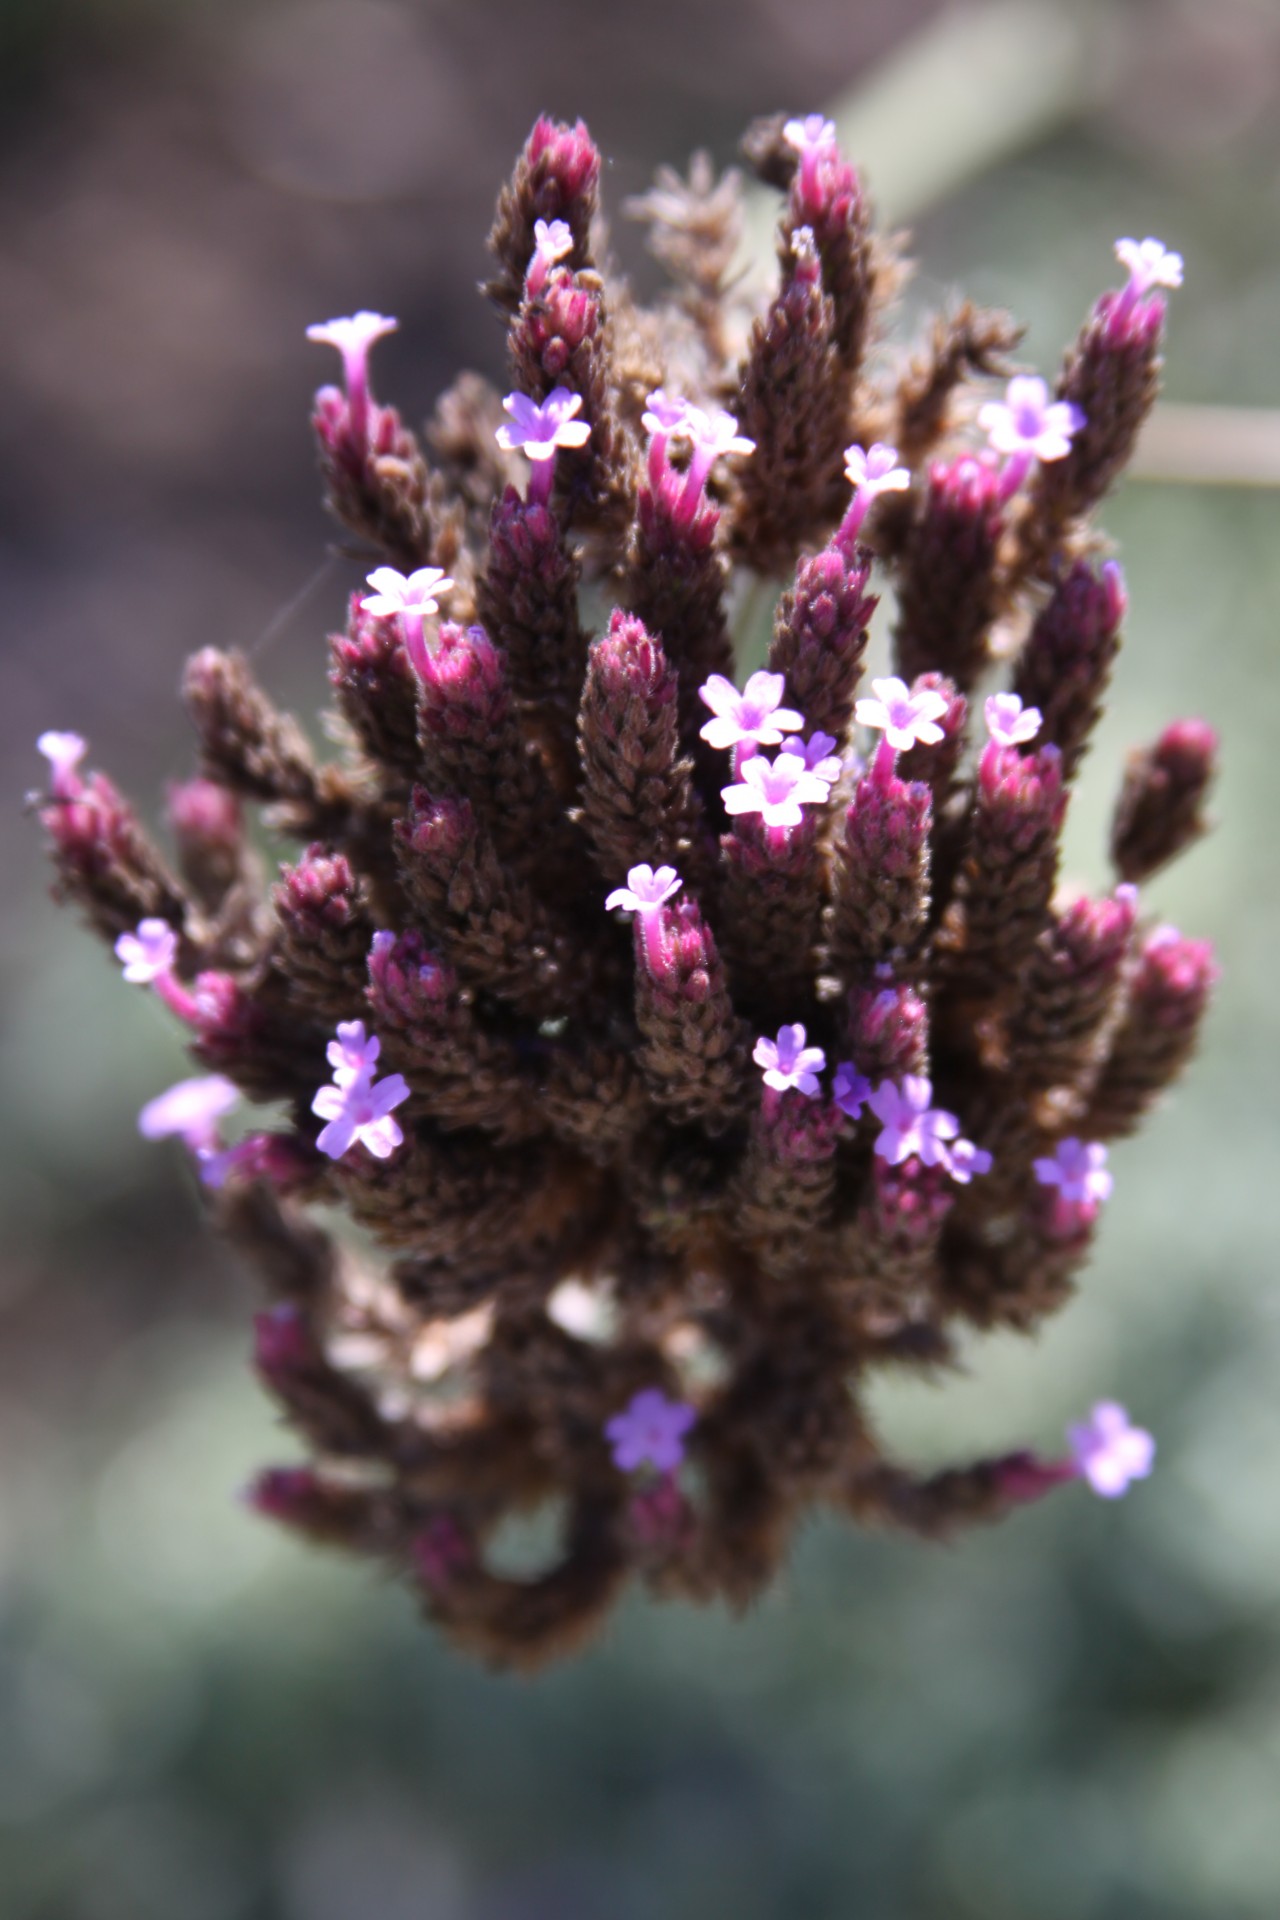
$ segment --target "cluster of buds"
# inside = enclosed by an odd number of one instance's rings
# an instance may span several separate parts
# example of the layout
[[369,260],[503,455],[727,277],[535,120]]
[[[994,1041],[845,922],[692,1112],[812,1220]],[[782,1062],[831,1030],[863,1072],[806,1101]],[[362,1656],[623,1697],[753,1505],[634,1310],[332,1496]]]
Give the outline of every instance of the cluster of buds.
[[[320,390],[314,421],[329,505],[369,554],[329,660],[343,754],[324,764],[235,653],[201,652],[186,675],[199,767],[170,797],[172,864],[73,733],[41,737],[50,770],[40,807],[63,895],[187,1031],[199,1072],[146,1105],[142,1133],[184,1143],[213,1217],[263,1275],[256,1369],[309,1453],[255,1483],[252,1504],[302,1536],[369,1556],[409,1582],[443,1632],[490,1661],[531,1664],[581,1643],[635,1576],[661,1593],[744,1604],[770,1580],[812,1503],[934,1537],[1077,1479],[1110,1497],[1150,1470],[1155,1442],[1104,1401],[1056,1462],[1020,1450],[922,1477],[891,1458],[865,1412],[865,1384],[878,1367],[940,1367],[965,1327],[1031,1329],[1069,1297],[1112,1186],[1106,1143],[1133,1130],[1191,1053],[1215,974],[1207,947],[1144,921],[1137,886],[1200,833],[1216,742],[1203,722],[1181,721],[1132,759],[1113,833],[1116,887],[1098,900],[1063,895],[1057,870],[1064,814],[1116,654],[1126,597],[1087,520],[1126,458],[1156,390],[1165,298],[1182,265],[1155,241],[1119,243],[1129,283],[1101,296],[1051,388],[1007,362],[1019,336],[1007,317],[961,308],[892,377],[878,344],[896,271],[830,123],[816,117],[757,125],[745,150],[784,201],[776,292],[756,315],[729,276],[740,187],[701,161],[636,205],[677,285],[643,314],[602,250],[598,154],[585,127],[539,121],[497,206],[490,294],[506,326],[514,388],[505,397],[469,373],[443,396],[421,442],[370,388],[369,350],[396,322],[368,312],[309,330],[343,355],[344,385]],[[740,684],[730,618],[748,579],[778,592],[767,664]],[[505,1519],[543,1505],[561,1519],[549,1564],[515,1578],[494,1552]],[[895,589],[891,672],[861,684],[878,577]],[[250,806],[298,849],[269,889],[243,817]],[[314,1206],[345,1208],[364,1236],[331,1237]],[[235,1109],[275,1104],[274,1129],[242,1132]]]

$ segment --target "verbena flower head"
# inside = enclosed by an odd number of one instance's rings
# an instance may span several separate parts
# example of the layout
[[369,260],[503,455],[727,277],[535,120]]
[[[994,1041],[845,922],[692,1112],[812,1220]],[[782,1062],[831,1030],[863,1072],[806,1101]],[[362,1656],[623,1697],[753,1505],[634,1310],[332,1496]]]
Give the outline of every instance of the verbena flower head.
[[1149,1477],[1154,1463],[1156,1444],[1150,1433],[1133,1425],[1125,1408],[1116,1402],[1100,1402],[1094,1406],[1087,1421],[1067,1428],[1072,1459],[1080,1476],[1102,1497],[1112,1499],[1122,1496],[1133,1481]]
[[825,1069],[826,1057],[823,1048],[806,1045],[806,1030],[802,1024],[795,1023],[779,1028],[775,1041],[762,1036],[755,1044],[753,1059],[762,1068],[765,1085],[779,1092],[793,1089],[808,1098],[815,1098],[821,1090],[818,1075]]
[[[937,1539],[1083,1475],[1106,1491],[1145,1466],[1137,1429],[1096,1415],[1068,1461],[1017,1451],[921,1474],[896,1456],[862,1406],[878,1372],[926,1362],[938,1380],[979,1331],[1032,1331],[1076,1291],[1101,1224],[1109,1142],[1132,1135],[1189,1058],[1217,975],[1207,943],[1145,924],[1134,889],[1199,839],[1218,746],[1210,728],[1184,716],[1129,758],[1109,840],[1115,883],[1082,901],[1061,872],[1063,822],[1118,653],[1127,595],[1092,516],[1127,462],[1157,386],[1171,257],[1137,247],[1128,290],[1081,288],[1082,323],[1053,392],[1024,376],[984,413],[997,451],[957,452],[951,429],[983,402],[976,368],[1016,351],[1017,326],[989,313],[978,362],[972,307],[939,316],[916,357],[884,350],[898,277],[858,176],[824,120],[761,123],[747,145],[783,197],[774,282],[744,327],[736,180],[665,182],[641,207],[674,288],[646,313],[602,249],[601,158],[585,125],[539,119],[498,202],[488,291],[515,392],[451,381],[424,440],[367,390],[369,347],[393,323],[365,314],[312,331],[343,354],[348,390],[321,389],[313,416],[327,505],[369,567],[323,660],[336,710],[317,734],[280,710],[240,654],[201,650],[185,677],[196,762],[170,798],[167,851],[72,735],[45,737],[50,789],[35,802],[63,896],[182,1026],[199,1078],[148,1103],[144,1128],[188,1141],[211,1217],[262,1272],[274,1310],[258,1338],[258,1376],[290,1430],[296,1460],[256,1479],[251,1504],[300,1537],[345,1547],[396,1576],[457,1645],[503,1666],[532,1666],[584,1644],[632,1579],[663,1595],[741,1604],[773,1581],[812,1506]],[[547,1570],[517,1577],[496,1548],[506,1518],[542,1506],[562,1527]],[[868,638],[879,596],[891,595],[886,672],[868,685]],[[902,447],[848,447],[852,420],[895,424]],[[233,1089],[248,1109],[233,1145],[217,1137]],[[258,849],[284,838],[288,856],[269,880]],[[855,728],[882,736],[856,778]],[[526,494],[509,484],[512,449],[530,458]],[[751,608],[774,605],[764,658]],[[675,1483],[696,1418],[697,1471]],[[998,664],[1010,691],[979,705]]]
[[696,1410],[689,1404],[670,1400],[658,1389],[645,1389],[635,1394],[626,1407],[607,1422],[605,1432],[612,1451],[614,1463],[621,1472],[629,1473],[646,1466],[664,1474],[674,1472],[682,1463],[685,1452],[685,1436],[696,1422]]
[[944,739],[944,730],[936,723],[946,715],[949,704],[945,695],[931,689],[912,690],[896,675],[872,680],[874,697],[859,699],[854,716],[860,725],[883,731],[888,745],[898,751],[907,751],[917,745],[936,745]]
[[1116,240],[1115,251],[1117,258],[1128,269],[1130,276],[1129,292],[1137,299],[1158,288],[1178,289],[1183,283],[1183,259],[1180,254],[1167,248],[1157,238],[1149,237],[1140,242],[1127,238]]
[[722,789],[721,797],[726,812],[732,815],[759,815],[767,826],[782,828],[797,827],[802,823],[804,805],[825,803],[830,794],[830,783],[806,768],[803,756],[782,752],[771,762],[763,755],[754,755],[741,766],[739,781]]

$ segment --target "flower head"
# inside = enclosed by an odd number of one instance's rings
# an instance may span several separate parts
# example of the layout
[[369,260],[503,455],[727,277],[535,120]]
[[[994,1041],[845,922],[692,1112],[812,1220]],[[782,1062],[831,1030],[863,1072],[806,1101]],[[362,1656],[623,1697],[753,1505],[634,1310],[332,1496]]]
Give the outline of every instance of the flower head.
[[779,1028],[775,1042],[761,1036],[754,1045],[753,1060],[762,1068],[765,1085],[779,1092],[794,1089],[809,1099],[816,1097],[821,1090],[817,1076],[826,1066],[826,1057],[823,1048],[805,1046],[806,1030],[803,1024],[796,1023]]
[[1068,1441],[1077,1472],[1102,1497],[1112,1499],[1122,1496],[1132,1481],[1149,1477],[1157,1448],[1151,1433],[1133,1425],[1125,1408],[1117,1402],[1100,1402],[1094,1406],[1087,1422],[1068,1426]]
[[141,921],[134,932],[121,934],[116,941],[114,949],[116,956],[123,964],[123,979],[130,984],[150,984],[173,972],[178,950],[178,935],[166,920],[148,917]]
[[320,1152],[335,1160],[343,1157],[355,1143],[363,1144],[375,1158],[386,1159],[403,1141],[403,1133],[391,1112],[410,1096],[410,1089],[403,1076],[397,1073],[375,1082],[367,1072],[345,1082],[321,1087],[312,1101],[312,1112],[328,1122],[317,1137],[316,1145]]
[[372,345],[380,338],[397,330],[399,323],[397,319],[374,312],[363,310],[353,315],[311,325],[305,330],[308,341],[332,345],[342,354],[345,362],[356,356],[363,360]]
[[882,1081],[869,1098],[868,1105],[882,1126],[873,1151],[893,1166],[915,1154],[925,1166],[948,1165],[947,1142],[958,1136],[959,1124],[955,1116],[943,1110],[931,1108],[932,1089],[930,1080],[924,1076],[906,1075],[898,1085],[888,1080]]
[[700,728],[701,735],[712,747],[726,749],[748,743],[754,746],[775,746],[781,744],[784,734],[800,730],[804,724],[803,715],[780,706],[785,693],[785,676],[758,670],[750,676],[741,693],[722,675],[712,674],[699,690],[699,696],[715,717]]
[[1130,273],[1130,281],[1128,291],[1133,298],[1140,299],[1158,287],[1177,288],[1183,284],[1183,259],[1181,255],[1167,248],[1156,238],[1148,237],[1139,242],[1131,238],[1120,238],[1115,244],[1115,256]]
[[949,703],[946,696],[934,689],[923,689],[916,694],[896,675],[871,680],[875,698],[863,697],[856,702],[855,716],[859,724],[884,731],[889,746],[898,751],[907,751],[918,743],[935,746],[945,738],[944,730],[935,723],[946,715]]
[[685,1448],[684,1436],[696,1422],[696,1410],[686,1403],[669,1400],[660,1389],[649,1388],[636,1393],[623,1411],[608,1420],[604,1431],[610,1443],[615,1465],[625,1473],[647,1464],[660,1473],[670,1473],[678,1468],[684,1458]]
[[977,417],[995,452],[1011,456],[1028,455],[1042,462],[1052,462],[1069,454],[1071,437],[1085,425],[1082,411],[1071,402],[1050,402],[1047,384],[1037,376],[1018,375],[1009,381],[1004,400],[985,403]]
[[850,1062],[843,1062],[836,1065],[833,1084],[833,1096],[836,1105],[851,1119],[858,1119],[872,1091],[871,1082]]
[[373,594],[363,596],[360,603],[363,611],[381,617],[410,614],[419,616],[435,614],[438,610],[438,597],[454,587],[455,582],[439,568],[423,567],[406,576],[388,565],[374,570],[367,576],[367,583],[375,589]]
[[1037,1157],[1032,1164],[1035,1176],[1042,1185],[1057,1188],[1063,1200],[1075,1204],[1093,1204],[1105,1201],[1112,1191],[1113,1177],[1106,1167],[1107,1147],[1099,1142],[1083,1142],[1075,1136],[1068,1136],[1059,1143],[1052,1157]]
[[693,443],[695,462],[705,461],[708,468],[716,459],[729,454],[749,455],[755,451],[755,442],[740,434],[737,419],[724,409],[707,410],[691,405],[686,407],[683,429]]
[[628,873],[626,886],[615,889],[606,899],[606,910],[622,909],[644,914],[654,913],[681,888],[683,883],[675,868],[663,865],[655,870],[647,863],[632,867]]
[[835,146],[837,141],[837,131],[834,123],[820,114],[811,115],[789,119],[783,126],[783,136],[788,145],[801,154],[825,150]]
[[961,1184],[968,1185],[973,1177],[989,1173],[993,1164],[993,1158],[990,1152],[977,1146],[969,1139],[959,1138],[952,1141],[946,1151],[945,1163],[952,1178]]
[[589,424],[576,418],[582,407],[582,396],[558,385],[540,405],[521,392],[512,392],[503,399],[503,408],[511,417],[511,425],[505,423],[496,430],[497,441],[507,451],[522,451],[530,461],[537,463],[551,461],[559,447],[576,448],[585,445],[592,431]]
[[1005,692],[990,695],[984,703],[984,715],[989,736],[998,746],[1011,747],[1026,744],[1036,737],[1042,724],[1041,711],[1035,707],[1024,707],[1017,693]]
[[806,770],[833,784],[840,778],[844,762],[837,750],[838,744],[834,736],[816,730],[806,742],[791,739],[785,744],[788,754],[799,755],[804,761]]
[[880,493],[907,490],[911,483],[910,470],[898,464],[897,448],[884,443],[874,443],[868,450],[855,443],[845,449],[845,475],[854,489],[869,501]]
[[572,252],[574,241],[572,229],[566,221],[558,219],[549,222],[540,218],[534,222],[535,245],[526,276],[526,295],[536,297],[544,287],[549,269]]
[[686,399],[667,394],[663,388],[656,388],[647,395],[646,409],[642,416],[642,425],[647,433],[666,437],[686,430],[690,404]]
[[382,1046],[376,1035],[367,1037],[364,1021],[339,1022],[336,1029],[337,1038],[327,1044],[326,1056],[334,1070],[334,1083],[340,1087],[347,1086],[360,1076],[372,1076]]
[[52,794],[61,799],[74,798],[81,788],[77,768],[87,752],[87,742],[78,734],[71,732],[46,731],[39,736],[36,743],[37,750],[49,762]]
[[239,1089],[225,1076],[215,1074],[181,1080],[143,1106],[138,1116],[138,1130],[145,1139],[155,1140],[177,1135],[193,1153],[216,1148],[218,1141],[218,1122],[240,1099]]
[[830,793],[830,782],[807,770],[802,756],[782,751],[772,763],[762,755],[754,755],[742,764],[739,781],[722,789],[723,804],[730,815],[759,814],[769,827],[795,827],[802,823],[804,805],[826,803]]

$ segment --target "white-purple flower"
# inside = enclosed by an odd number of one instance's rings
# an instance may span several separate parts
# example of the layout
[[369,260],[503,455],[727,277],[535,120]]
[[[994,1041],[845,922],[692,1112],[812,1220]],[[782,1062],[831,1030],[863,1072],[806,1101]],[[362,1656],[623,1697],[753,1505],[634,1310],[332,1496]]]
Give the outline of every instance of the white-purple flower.
[[843,771],[843,761],[838,752],[833,751],[839,745],[835,738],[819,730],[814,732],[805,743],[795,738],[786,742],[786,750],[789,754],[798,755],[804,760],[806,770],[834,785]]
[[1115,244],[1115,255],[1130,274],[1129,287],[1125,290],[1132,299],[1140,299],[1157,288],[1179,288],[1183,283],[1183,256],[1165,247],[1159,239],[1149,236],[1140,242],[1130,238],[1120,238]]
[[529,501],[544,503],[549,499],[555,454],[562,448],[579,448],[586,444],[591,432],[590,424],[577,418],[582,406],[582,396],[563,386],[557,386],[540,405],[521,392],[511,392],[503,400],[503,408],[511,417],[511,425],[505,423],[495,430],[498,443],[507,451],[522,451],[532,464],[529,491]]
[[859,724],[884,731],[887,744],[896,751],[906,751],[917,744],[936,745],[945,738],[944,730],[936,724],[948,711],[948,699],[936,689],[923,689],[915,693],[897,675],[872,679],[873,697],[864,697],[856,702],[855,716]]
[[924,1076],[906,1075],[900,1085],[888,1080],[883,1080],[869,1097],[868,1106],[882,1125],[873,1151],[893,1166],[915,1155],[927,1166],[948,1165],[948,1143],[958,1135],[959,1123],[954,1115],[931,1106],[932,1089],[930,1080]]
[[969,1184],[973,1177],[989,1173],[993,1164],[993,1158],[990,1152],[977,1146],[969,1139],[959,1138],[952,1141],[946,1151],[945,1163],[952,1178],[961,1184]]
[[780,1093],[792,1089],[809,1098],[814,1098],[821,1092],[817,1075],[825,1069],[826,1059],[823,1048],[806,1046],[806,1030],[803,1024],[796,1023],[779,1028],[775,1041],[762,1036],[755,1044],[753,1059],[763,1070],[764,1084]]
[[526,294],[532,298],[540,293],[545,283],[549,269],[571,253],[574,243],[572,230],[566,221],[536,219],[534,226],[535,247],[526,273]]
[[178,935],[168,922],[159,918],[149,917],[142,920],[134,931],[121,934],[116,941],[114,949],[116,956],[123,964],[123,978],[127,983],[149,985],[172,973],[178,953]]
[[858,1119],[871,1094],[872,1089],[870,1080],[856,1069],[851,1062],[837,1063],[834,1074],[833,1097],[836,1105],[851,1119]]
[[363,611],[379,617],[397,617],[405,649],[411,664],[420,677],[426,677],[429,654],[436,650],[428,645],[424,621],[438,612],[438,598],[455,586],[454,580],[437,567],[419,568],[407,576],[387,565],[371,571],[366,582],[376,591],[363,597],[360,604]]
[[347,398],[347,420],[351,437],[362,454],[367,444],[369,400],[368,357],[371,346],[378,339],[398,329],[398,320],[366,310],[352,315],[309,326],[306,331],[308,340],[333,345],[342,355]]
[[675,1472],[685,1455],[685,1436],[696,1421],[696,1410],[686,1403],[669,1400],[660,1389],[650,1388],[637,1392],[623,1410],[608,1421],[604,1430],[611,1447],[614,1462],[620,1471],[631,1472],[647,1464],[662,1473]]
[[785,678],[783,674],[758,671],[751,675],[740,693],[724,675],[712,674],[699,690],[699,697],[715,716],[700,729],[701,737],[716,749],[729,749],[745,744],[753,747],[781,745],[784,734],[803,729],[803,715],[780,705],[785,693]]
[[647,394],[646,409],[642,416],[642,425],[648,434],[665,438],[686,432],[690,405],[686,399],[666,393],[664,389],[658,388]]
[[1042,714],[1037,707],[1024,707],[1019,695],[1012,692],[1001,692],[989,696],[984,703],[984,716],[989,736],[998,746],[1011,747],[1024,745],[1036,737],[1042,725]]
[[986,432],[994,450],[1000,454],[1048,462],[1064,458],[1070,451],[1071,437],[1085,425],[1083,413],[1071,402],[1050,400],[1048,386],[1039,376],[1018,375],[1009,381],[1004,400],[988,402],[979,410],[978,425]]
[[790,119],[783,126],[783,136],[788,145],[801,155],[811,152],[829,149],[837,143],[837,131],[834,123],[820,114],[816,113]]
[[49,762],[51,791],[55,797],[63,799],[75,798],[82,787],[77,770],[87,751],[87,742],[78,734],[71,732],[45,731],[36,740],[37,751]]
[[676,869],[666,865],[653,869],[648,863],[633,866],[628,873],[626,886],[617,888],[608,895],[605,904],[607,911],[621,909],[635,912],[643,915],[656,913],[666,901],[679,891],[683,883]]
[[378,1159],[385,1159],[403,1142],[403,1131],[392,1116],[394,1108],[410,1097],[410,1089],[403,1076],[397,1073],[375,1082],[370,1075],[362,1074],[345,1084],[326,1085],[317,1092],[312,1103],[312,1112],[328,1122],[316,1139],[318,1151],[335,1160],[343,1157],[357,1142],[362,1145]]
[[380,1053],[380,1041],[377,1036],[367,1036],[364,1021],[357,1020],[349,1022],[339,1022],[336,1028],[336,1039],[328,1043],[326,1055],[333,1070],[334,1083],[341,1088],[362,1076],[372,1076]]
[[802,756],[781,752],[773,762],[757,753],[741,764],[739,781],[722,789],[722,800],[727,812],[732,815],[759,814],[767,826],[781,829],[801,825],[804,805],[825,803],[829,797],[831,783],[806,770]]
[[1063,1200],[1073,1204],[1091,1205],[1105,1201],[1113,1190],[1113,1176],[1106,1167],[1108,1148],[1100,1142],[1084,1142],[1075,1136],[1068,1136],[1059,1143],[1052,1157],[1040,1157],[1033,1160],[1033,1169],[1039,1184],[1057,1188]]
[[156,1140],[176,1136],[193,1152],[214,1150],[219,1144],[218,1123],[240,1100],[239,1090],[224,1076],[215,1074],[184,1079],[146,1103],[138,1115],[138,1130],[145,1139]]
[[1133,1425],[1125,1408],[1120,1403],[1100,1402],[1094,1406],[1087,1422],[1068,1426],[1068,1442],[1077,1473],[1102,1497],[1112,1499],[1123,1496],[1132,1481],[1149,1477],[1157,1448],[1151,1433]]
[[845,474],[854,490],[853,497],[840,528],[840,539],[846,543],[856,537],[873,502],[882,493],[906,490],[912,482],[908,468],[899,465],[897,449],[885,443],[875,443],[868,450],[855,443],[845,449]]

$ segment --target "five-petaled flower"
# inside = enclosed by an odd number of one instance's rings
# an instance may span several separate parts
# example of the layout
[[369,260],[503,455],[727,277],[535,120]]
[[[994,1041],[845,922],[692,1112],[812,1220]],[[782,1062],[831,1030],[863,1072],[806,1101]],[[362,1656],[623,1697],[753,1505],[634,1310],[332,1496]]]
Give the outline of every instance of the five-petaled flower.
[[1114,1499],[1123,1495],[1132,1481],[1148,1477],[1152,1469],[1156,1450],[1155,1440],[1150,1433],[1133,1425],[1125,1408],[1119,1403],[1103,1401],[1094,1406],[1088,1420],[1068,1427],[1068,1441],[1076,1471],[1101,1497]]
[[698,691],[701,699],[715,717],[701,727],[701,737],[716,749],[781,745],[784,735],[804,728],[803,715],[780,705],[785,693],[785,675],[759,670],[751,675],[740,693],[725,676],[713,673]]
[[833,784],[839,779],[843,769],[843,761],[837,750],[838,743],[835,737],[819,730],[814,732],[806,742],[797,739],[787,740],[786,749],[789,754],[798,755],[804,760],[806,770]]
[[1075,1136],[1068,1136],[1059,1143],[1052,1157],[1038,1157],[1032,1162],[1036,1179],[1043,1185],[1057,1188],[1064,1202],[1080,1205],[1090,1205],[1105,1201],[1112,1194],[1113,1178],[1106,1165],[1108,1155],[1106,1146],[1099,1142],[1084,1142]]
[[912,482],[908,468],[899,465],[896,447],[883,443],[874,443],[868,450],[855,443],[845,449],[845,474],[854,490],[853,497],[839,531],[839,539],[846,544],[855,538],[874,500],[882,493],[907,490]]
[[194,1153],[215,1150],[219,1144],[218,1123],[240,1100],[239,1090],[224,1076],[215,1074],[181,1080],[144,1105],[138,1116],[138,1129],[144,1138],[155,1141],[176,1135]]
[[871,1082],[850,1062],[840,1062],[835,1069],[833,1084],[833,1097],[836,1105],[851,1119],[858,1119],[872,1091]]
[[1010,380],[1004,400],[988,402],[979,410],[978,421],[995,452],[1009,457],[1002,478],[1002,490],[1007,498],[1023,483],[1033,461],[1050,462],[1064,458],[1070,453],[1072,436],[1085,425],[1084,415],[1073,402],[1050,400],[1047,384],[1039,376],[1019,375]]
[[763,1070],[764,1084],[780,1093],[792,1089],[810,1099],[821,1093],[817,1075],[824,1070],[826,1063],[825,1051],[819,1047],[806,1046],[806,1030],[803,1024],[796,1023],[779,1028],[775,1042],[761,1036],[755,1044],[753,1059]]
[[917,744],[936,745],[944,739],[944,730],[935,723],[946,714],[949,704],[945,695],[933,688],[914,692],[896,675],[871,680],[874,696],[861,698],[856,702],[855,717],[859,724],[884,731],[888,747],[905,752]]
[[563,386],[557,386],[540,405],[522,392],[512,392],[503,399],[503,408],[511,416],[511,424],[504,423],[495,430],[499,445],[508,451],[522,451],[532,464],[528,499],[545,504],[549,500],[555,454],[559,448],[580,448],[586,444],[591,432],[590,423],[576,418],[582,407],[582,396]]
[[868,1105],[882,1126],[874,1147],[875,1153],[894,1166],[915,1154],[925,1166],[949,1165],[948,1143],[958,1135],[959,1124],[954,1114],[931,1107],[932,1085],[926,1076],[906,1075],[900,1086],[889,1080],[883,1080],[869,1097]]
[[1042,715],[1037,707],[1024,707],[1019,696],[1011,691],[990,695],[984,703],[984,715],[989,736],[998,746],[1011,747],[1023,745],[1035,738],[1042,724]]
[[339,1022],[336,1028],[336,1039],[328,1043],[326,1055],[332,1068],[334,1083],[341,1088],[362,1076],[372,1076],[381,1050],[381,1043],[377,1036],[367,1036],[364,1021]]
[[1183,259],[1180,254],[1165,247],[1159,239],[1150,236],[1139,242],[1131,238],[1120,238],[1115,244],[1115,256],[1130,273],[1130,281],[1126,293],[1134,300],[1141,299],[1157,288],[1179,288],[1183,283]]
[[87,742],[74,732],[45,731],[36,739],[37,751],[49,762],[52,794],[61,800],[75,798],[82,788],[77,769],[87,750]]
[[316,1145],[320,1152],[335,1160],[343,1157],[357,1141],[378,1159],[386,1159],[403,1142],[403,1131],[392,1116],[393,1109],[410,1097],[410,1088],[402,1075],[396,1073],[376,1082],[368,1071],[343,1084],[337,1083],[320,1088],[312,1102],[312,1112],[328,1122],[317,1137]]
[[973,1177],[989,1173],[993,1164],[993,1157],[990,1152],[977,1146],[966,1138],[957,1138],[946,1148],[945,1163],[952,1178],[961,1184],[968,1185]]
[[558,219],[550,222],[537,218],[534,225],[535,246],[526,275],[525,292],[532,299],[540,293],[545,283],[549,269],[572,252],[574,242],[572,230],[567,222]]
[[609,894],[605,902],[606,910],[622,909],[644,914],[654,913],[681,888],[683,883],[675,868],[665,865],[655,869],[645,863],[632,867],[628,873],[626,886],[617,888]]
[[395,318],[368,311],[361,311],[356,314],[309,326],[305,332],[309,340],[334,346],[342,355],[347,396],[347,414],[348,428],[357,453],[362,457],[367,446],[369,397],[368,376],[368,355],[373,342],[397,329],[399,323]]
[[178,935],[168,922],[159,918],[149,917],[143,919],[134,931],[121,934],[116,940],[114,949],[116,956],[123,964],[123,978],[127,983],[150,985],[172,973],[178,953]]
[[630,1472],[647,1464],[660,1473],[672,1473],[679,1467],[685,1455],[685,1435],[697,1420],[696,1410],[687,1403],[669,1400],[660,1389],[651,1388],[638,1391],[623,1410],[608,1421],[605,1428],[615,1464],[621,1472]]
[[367,584],[375,589],[374,593],[364,596],[361,601],[362,611],[380,617],[397,617],[407,657],[421,678],[427,675],[429,654],[435,651],[426,640],[425,619],[438,613],[438,597],[455,587],[455,582],[439,568],[423,567],[406,576],[388,565],[374,569],[367,577]]
[[757,753],[741,764],[739,781],[722,789],[722,802],[730,815],[760,814],[767,827],[790,828],[802,824],[804,805],[825,803],[829,797],[831,783],[806,769],[803,756],[783,751],[772,761]]

